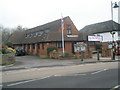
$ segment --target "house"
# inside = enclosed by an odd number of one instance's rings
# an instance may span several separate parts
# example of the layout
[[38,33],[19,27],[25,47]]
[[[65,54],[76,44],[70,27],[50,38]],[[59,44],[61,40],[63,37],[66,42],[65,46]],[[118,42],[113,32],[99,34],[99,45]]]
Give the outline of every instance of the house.
[[[14,32],[10,38],[9,37],[9,41],[11,41],[14,45],[14,47],[22,47],[20,46],[24,47],[26,52],[32,54],[37,55],[35,54],[40,55],[46,55],[47,53],[47,48],[53,46],[53,47],[57,47],[59,52],[63,51],[62,50],[62,32],[61,23],[61,19],[59,19],[54,21],[53,21],[46,24],[35,27],[24,31],[18,31]],[[64,22],[64,42],[65,52],[72,53],[74,53],[74,44],[79,41],[80,41],[78,37],[79,32],[76,27],[68,15],[67,17],[63,18]]]
[[[102,43],[103,46],[104,46],[106,50],[108,49],[108,46],[108,45],[112,43],[113,41],[113,40],[119,43],[118,38],[118,33],[120,30],[120,24],[117,23],[111,20],[103,22],[102,22],[89,25],[86,26],[78,32],[80,32],[79,36],[84,40],[82,41],[85,41],[87,43],[90,48],[91,51],[95,51],[96,50],[95,46],[96,48],[96,45]],[[97,41],[88,41],[88,36],[96,36],[101,37],[101,40]],[[112,32],[114,31],[116,33],[113,35],[110,33]],[[103,45],[107,45],[107,46],[105,46]]]
[[115,31],[116,32],[114,36],[115,41],[118,40],[118,31],[120,30],[119,27],[120,29],[120,24],[117,23],[111,20],[103,22],[102,22],[89,25],[85,26],[84,28],[80,30],[80,35],[83,36],[83,40],[87,40],[89,38],[86,36],[91,35],[96,35],[94,34],[102,36],[103,38],[102,42],[112,41],[112,36],[110,32]]

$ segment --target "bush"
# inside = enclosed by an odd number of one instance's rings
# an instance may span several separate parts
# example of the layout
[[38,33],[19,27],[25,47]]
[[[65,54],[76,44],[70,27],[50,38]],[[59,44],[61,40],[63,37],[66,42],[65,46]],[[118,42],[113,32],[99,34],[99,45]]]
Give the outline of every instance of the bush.
[[16,63],[15,62],[15,55],[12,53],[8,53],[10,54],[3,54],[2,56],[2,60],[0,61],[0,65],[8,65]]
[[50,55],[50,52],[54,52],[52,51],[57,50],[55,52],[59,51],[58,50],[58,48],[56,47],[48,47],[47,50],[47,55]]
[[12,51],[8,49],[1,48],[0,51],[3,55],[4,54],[12,53]]
[[71,53],[65,52],[64,55],[64,57],[68,58],[69,57],[73,57],[73,54]]
[[5,47],[1,48],[0,47],[0,52],[2,59],[0,61],[0,65],[5,65],[14,64],[15,62],[15,53],[14,49]]
[[12,42],[8,42],[5,44],[9,47],[13,48],[13,46]]
[[6,48],[9,50],[13,52],[14,53],[16,53],[16,50],[11,48]]

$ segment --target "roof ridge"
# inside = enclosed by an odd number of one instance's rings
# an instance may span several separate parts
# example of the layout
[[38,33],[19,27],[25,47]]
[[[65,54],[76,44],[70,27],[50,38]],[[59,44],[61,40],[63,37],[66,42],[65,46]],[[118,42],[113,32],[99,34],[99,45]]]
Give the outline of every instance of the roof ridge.
[[[35,27],[31,28],[27,30],[25,31],[27,31],[40,27],[53,23],[58,21],[61,20],[61,18],[53,21],[51,21],[49,22]],[[69,18],[71,17],[67,16],[62,19],[64,19]]]
[[111,22],[118,23],[112,20],[106,20],[108,21],[103,21],[96,23],[91,24],[84,26],[87,27],[85,26],[90,26],[98,24],[102,24],[107,22]]

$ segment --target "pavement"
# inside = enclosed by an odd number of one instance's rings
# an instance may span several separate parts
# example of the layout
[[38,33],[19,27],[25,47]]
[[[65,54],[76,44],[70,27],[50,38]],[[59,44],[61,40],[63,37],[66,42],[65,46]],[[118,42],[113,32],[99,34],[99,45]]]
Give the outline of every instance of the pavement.
[[14,65],[2,66],[0,68],[2,68],[1,71],[5,72],[3,71],[18,70],[24,69],[37,68],[52,67],[65,66],[75,65],[86,64],[93,63],[108,62],[116,62],[120,61],[120,56],[116,56],[116,60],[111,60],[111,57],[100,57],[100,60],[97,60],[97,56],[95,54],[94,57],[90,59],[83,59],[83,61],[81,61],[81,59],[66,60],[51,59],[40,59],[39,57],[35,56],[16,56],[16,63]]

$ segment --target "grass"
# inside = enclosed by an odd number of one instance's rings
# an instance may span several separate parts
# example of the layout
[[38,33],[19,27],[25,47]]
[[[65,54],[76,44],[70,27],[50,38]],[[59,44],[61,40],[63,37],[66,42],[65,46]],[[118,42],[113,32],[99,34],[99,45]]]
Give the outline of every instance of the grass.
[[49,58],[48,55],[40,55],[38,56],[42,59],[48,59]]

